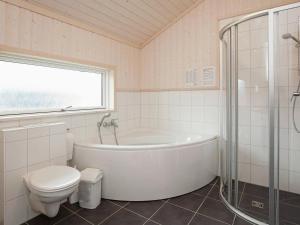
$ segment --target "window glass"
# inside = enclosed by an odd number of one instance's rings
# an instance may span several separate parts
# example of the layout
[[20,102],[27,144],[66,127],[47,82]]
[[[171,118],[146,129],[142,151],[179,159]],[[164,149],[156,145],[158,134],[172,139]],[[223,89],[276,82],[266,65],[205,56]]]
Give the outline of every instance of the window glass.
[[104,108],[103,101],[103,77],[106,73],[102,70],[96,71],[69,69],[65,67],[58,68],[53,66],[37,65],[7,61],[0,61],[0,114],[14,114],[38,112],[53,111],[100,108]]

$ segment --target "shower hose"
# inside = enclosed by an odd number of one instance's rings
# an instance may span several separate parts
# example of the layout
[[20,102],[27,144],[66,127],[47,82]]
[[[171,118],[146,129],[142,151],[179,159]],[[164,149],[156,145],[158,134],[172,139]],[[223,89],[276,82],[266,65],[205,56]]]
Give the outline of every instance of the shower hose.
[[[98,126],[98,135],[100,142],[100,144],[103,144],[103,142],[101,130],[101,126]],[[113,126],[114,132],[114,137],[116,146],[117,145],[119,145],[117,135],[116,126]]]
[[[295,129],[297,133],[300,133],[300,131],[297,126],[295,120],[295,108],[298,96],[292,96],[293,106],[292,113],[292,117],[294,129]],[[298,82],[297,93],[299,93],[300,89],[300,78]]]

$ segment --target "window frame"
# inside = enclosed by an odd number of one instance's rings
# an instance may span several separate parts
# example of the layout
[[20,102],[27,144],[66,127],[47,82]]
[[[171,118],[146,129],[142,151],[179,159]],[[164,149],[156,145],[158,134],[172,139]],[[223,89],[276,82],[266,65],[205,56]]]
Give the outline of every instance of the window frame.
[[40,66],[72,70],[77,71],[97,73],[101,76],[101,98],[102,105],[95,107],[72,107],[68,108],[68,106],[61,108],[43,108],[34,110],[10,111],[6,112],[0,111],[0,117],[20,117],[25,116],[43,115],[71,113],[89,112],[100,111],[110,111],[114,110],[114,96],[115,92],[114,77],[115,70],[113,66],[100,66],[93,63],[78,63],[73,60],[58,60],[53,58],[34,56],[25,54],[21,54],[8,52],[0,52],[0,61],[17,63]]

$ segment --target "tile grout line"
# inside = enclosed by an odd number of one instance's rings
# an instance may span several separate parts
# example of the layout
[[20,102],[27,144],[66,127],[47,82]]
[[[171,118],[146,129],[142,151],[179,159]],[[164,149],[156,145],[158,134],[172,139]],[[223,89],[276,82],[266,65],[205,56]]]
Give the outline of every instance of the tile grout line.
[[197,214],[201,215],[202,216],[206,217],[214,221],[215,221],[228,225],[232,225],[224,221],[211,217],[204,214],[198,212]]
[[82,210],[82,208],[80,208],[77,210],[72,210],[66,206],[62,205],[61,206],[67,210],[72,213],[76,213]]
[[246,186],[246,184],[245,182],[243,188],[240,199],[239,200],[238,207],[239,207],[243,197]]
[[75,215],[75,212],[71,212],[71,214],[64,217],[59,220],[52,225],[55,225],[59,223],[72,216]]
[[129,202],[125,204],[125,205],[121,207],[119,206],[121,205],[118,205],[114,203],[111,201],[110,202],[112,203],[120,207],[118,210],[116,211],[112,214],[100,222],[98,225],[102,224],[114,215],[122,209],[124,209],[128,204],[129,206]]
[[190,224],[197,214],[200,208],[201,208],[205,201],[208,197],[210,193],[214,187],[216,183],[218,180],[217,178],[214,184],[213,184],[211,188],[208,192],[204,198],[202,202],[199,206],[194,214],[191,218],[187,225],[191,225]]
[[144,218],[147,220],[148,218],[130,209],[126,208],[123,209],[125,210],[132,213]]
[[73,215],[75,215],[82,219],[88,223],[92,225],[93,225],[95,224],[91,222],[87,220],[87,219],[76,213]]
[[[148,220],[147,219],[143,225],[147,223],[149,221],[153,221],[152,220],[151,218],[165,205],[166,205],[167,202],[168,204],[169,199],[165,201],[164,202],[152,215],[148,218]],[[154,222],[156,222],[155,220]],[[159,222],[158,224],[160,224]]]
[[235,214],[234,213],[234,218],[232,224],[230,225],[234,225],[234,224],[236,220],[237,215]]
[[167,203],[174,206],[175,206],[175,207],[183,209],[189,211],[193,213],[196,213],[196,211],[186,208],[176,204],[169,202]]

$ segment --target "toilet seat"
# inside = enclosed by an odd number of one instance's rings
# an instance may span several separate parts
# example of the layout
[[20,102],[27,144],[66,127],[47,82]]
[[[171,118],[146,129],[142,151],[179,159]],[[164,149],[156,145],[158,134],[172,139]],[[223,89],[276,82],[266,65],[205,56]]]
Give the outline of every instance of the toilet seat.
[[33,172],[28,175],[28,183],[31,189],[36,192],[45,193],[50,193],[62,191],[69,189],[79,184],[80,178],[80,172],[77,170],[71,167],[65,166],[50,166]]

